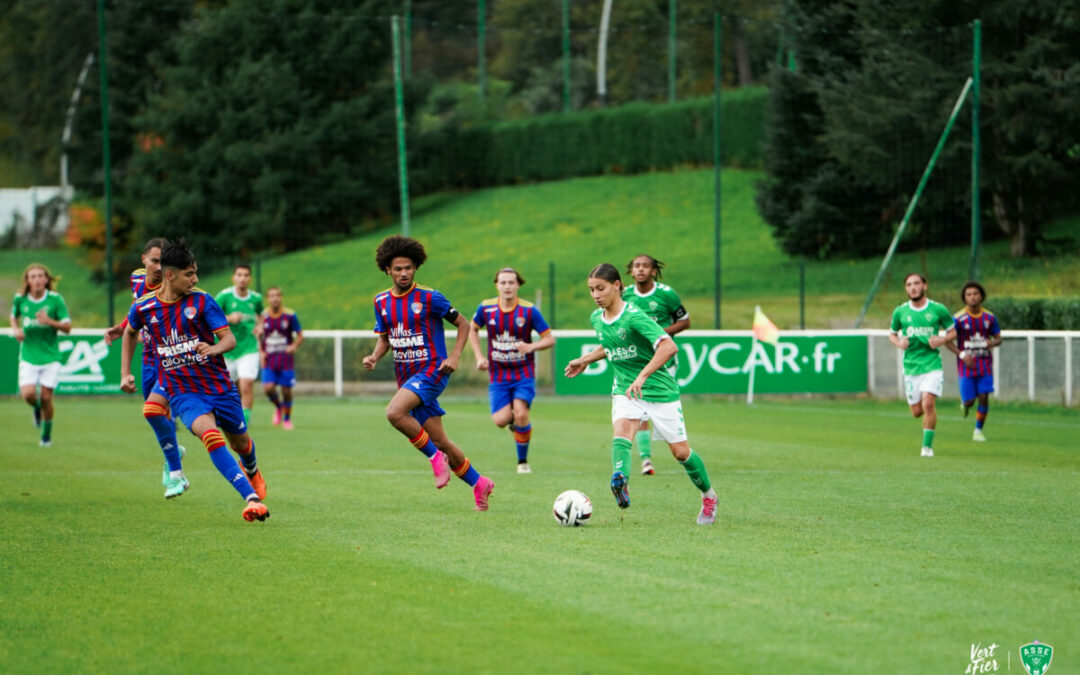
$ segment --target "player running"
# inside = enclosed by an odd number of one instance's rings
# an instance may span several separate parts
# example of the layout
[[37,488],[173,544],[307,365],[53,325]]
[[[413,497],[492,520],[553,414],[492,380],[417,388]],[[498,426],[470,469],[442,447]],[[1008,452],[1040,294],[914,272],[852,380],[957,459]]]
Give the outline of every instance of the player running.
[[[499,296],[481,302],[473,317],[469,341],[476,358],[477,370],[489,370],[489,397],[492,420],[497,427],[502,428],[508,425],[515,438],[518,459],[517,472],[522,475],[532,472],[528,463],[528,453],[532,430],[530,419],[531,404],[535,396],[536,384],[534,352],[551,348],[555,343],[555,338],[539,310],[533,304],[518,297],[519,288],[526,282],[514,268],[507,267],[498,271],[494,281]],[[487,358],[482,355],[478,332],[481,328],[487,331]],[[541,339],[535,343],[530,340],[534,329]]]
[[623,300],[624,290],[618,269],[604,262],[590,272],[587,280],[590,294],[599,308],[593,312],[590,321],[601,343],[600,348],[569,362],[565,369],[565,375],[572,378],[584,371],[590,363],[608,358],[614,371],[612,414],[614,437],[612,444],[612,463],[614,471],[611,482],[611,489],[620,508],[629,508],[628,485],[632,443],[630,438],[645,418],[651,419],[657,437],[667,442],[671,451],[702,495],[702,506],[697,519],[698,524],[714,524],[717,500],[702,458],[690,448],[683,418],[679,388],[674,378],[664,366],[678,351],[671,337],[641,310]]
[[254,383],[259,374],[260,362],[258,340],[263,326],[259,320],[264,308],[263,299],[261,294],[249,288],[251,281],[251,267],[245,264],[235,266],[232,280],[234,285],[221,291],[215,296],[215,300],[227,317],[229,324],[234,327],[233,331],[236,339],[236,347],[225,360],[230,376],[237,384],[240,394],[245,422],[249,421],[254,398]]
[[[142,356],[141,379],[141,389],[144,399],[143,415],[154,432],[164,457],[162,485],[165,489],[164,498],[171,499],[181,495],[191,486],[182,471],[182,457],[185,449],[178,443],[175,426],[164,390],[157,386],[157,373],[156,360],[150,349],[144,347]],[[161,262],[161,251],[168,242],[162,238],[153,238],[145,244],[141,258],[144,267],[134,270],[129,277],[134,302],[145,295],[161,288],[163,277]],[[103,339],[107,347],[122,336],[128,324],[127,315],[120,324],[106,330]],[[146,345],[146,333],[142,330],[138,339]]]
[[[473,488],[476,510],[487,511],[494,481],[479,474],[458,446],[449,439],[443,428],[442,417],[446,413],[439,405],[437,398],[448,384],[450,376],[457,368],[470,331],[469,323],[438,290],[417,285],[414,280],[415,272],[427,259],[426,253],[420,242],[408,237],[395,235],[385,238],[376,251],[376,265],[393,280],[393,287],[374,296],[375,332],[378,337],[373,353],[363,358],[362,366],[371,371],[387,351],[392,350],[398,389],[385,410],[388,421],[430,460],[437,488],[444,488],[450,480],[450,470]],[[457,328],[457,338],[452,352],[447,356],[442,321],[453,323]]]
[[[665,264],[649,255],[641,254],[632,259],[627,265],[626,271],[636,282],[624,291],[623,300],[637,307],[643,311],[672,337],[690,327],[690,318],[677,293],[668,285],[660,282]],[[646,475],[653,475],[655,470],[651,461],[651,434],[649,428],[649,423],[646,417],[635,435],[641,460],[641,474]],[[673,377],[677,378],[677,353],[665,366]]]
[[[129,368],[138,330],[145,328],[148,341],[143,346],[152,352],[158,367],[158,384],[165,392],[178,417],[204,444],[215,467],[247,502],[242,515],[247,521],[264,520],[271,514],[264,503],[267,488],[256,463],[255,445],[248,434],[239,398],[221,355],[234,347],[236,342],[224,313],[211,296],[197,288],[197,262],[184,240],[166,244],[161,256],[164,275],[161,288],[138,299],[128,312],[128,326],[123,335],[121,366],[121,389],[132,394],[137,386]],[[239,466],[226,447],[226,440],[242,461]]]
[[[961,289],[961,298],[966,307],[954,315],[954,325],[947,336],[950,341],[946,346],[957,353],[958,384],[962,401],[961,405],[963,417],[967,417],[977,398],[976,420],[972,440],[978,442],[986,441],[983,429],[988,412],[989,394],[994,391],[993,376],[993,355],[991,350],[1001,344],[1002,339],[998,322],[995,315],[981,306],[986,296],[985,288],[977,282],[971,280]],[[960,345],[955,346],[953,340]]]
[[946,335],[953,324],[953,318],[944,305],[926,298],[927,283],[925,277],[918,273],[909,273],[905,278],[905,288],[909,301],[897,307],[892,315],[889,339],[892,344],[904,352],[903,367],[907,401],[914,418],[923,417],[922,457],[934,457],[932,446],[936,427],[936,399],[941,396],[943,387],[942,362],[938,348],[947,341]]
[[[22,285],[13,300],[10,322],[15,339],[20,342],[18,374],[18,384],[22,398],[32,407],[35,426],[40,428],[40,447],[50,447],[54,416],[54,392],[58,383],[61,361],[57,332],[71,333],[71,322],[64,298],[53,289],[59,278],[54,277],[45,265],[33,262],[24,271]],[[40,384],[40,395],[36,391]]]
[[[295,379],[294,354],[304,340],[299,319],[294,310],[283,307],[283,295],[280,287],[270,287],[267,292],[268,307],[261,316],[262,328],[259,344],[260,364],[262,368],[262,378],[265,394],[275,406],[272,422],[274,426],[281,424],[285,430],[293,430],[291,416]],[[281,390],[281,397],[276,393],[279,385]]]

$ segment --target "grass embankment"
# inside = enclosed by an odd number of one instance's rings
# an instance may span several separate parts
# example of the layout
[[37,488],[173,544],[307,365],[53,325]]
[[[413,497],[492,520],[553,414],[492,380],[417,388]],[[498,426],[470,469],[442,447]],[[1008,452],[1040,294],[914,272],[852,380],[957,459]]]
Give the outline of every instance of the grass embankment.
[[[590,267],[605,260],[622,266],[634,255],[646,251],[669,264],[663,278],[681,294],[697,328],[714,327],[713,260],[713,174],[709,171],[679,171],[633,176],[607,176],[423,197],[415,200],[411,232],[426,244],[430,257],[417,279],[443,291],[462,311],[471,313],[480,299],[494,295],[491,279],[498,268],[515,265],[529,282],[521,293],[531,299],[541,289],[545,314],[552,315],[548,264],[555,263],[554,319],[559,328],[585,328],[592,306],[583,281]],[[780,328],[796,328],[799,322],[798,261],[781,252],[754,204],[755,184],[762,174],[750,171],[726,171],[723,178],[722,247],[722,327],[749,328],[754,305],[760,304]],[[366,328],[372,325],[371,295],[390,284],[373,264],[373,249],[393,228],[332,245],[321,246],[263,261],[262,286],[283,285],[287,303],[298,310],[308,328]],[[1038,259],[1012,260],[1006,240],[988,243],[981,254],[981,277],[993,297],[1065,295],[1080,293],[1080,216],[1055,223],[1046,234],[1065,241],[1054,254]],[[806,323],[809,328],[852,327],[879,266],[880,257],[862,260],[807,261],[806,266]],[[959,247],[897,254],[864,325],[884,328],[894,307],[904,300],[901,278],[907,270],[923,271],[931,279],[931,296],[957,307],[957,290],[967,278],[969,248]],[[53,262],[69,277],[61,288],[82,324],[104,324],[104,294],[99,288],[80,288],[78,267],[69,267],[70,255]],[[0,279],[17,275],[28,255],[4,251],[0,256]],[[200,286],[213,293],[229,284],[230,270],[204,270]],[[2,293],[0,311],[9,305],[10,293]],[[128,300],[120,294],[116,307],[123,308]]]

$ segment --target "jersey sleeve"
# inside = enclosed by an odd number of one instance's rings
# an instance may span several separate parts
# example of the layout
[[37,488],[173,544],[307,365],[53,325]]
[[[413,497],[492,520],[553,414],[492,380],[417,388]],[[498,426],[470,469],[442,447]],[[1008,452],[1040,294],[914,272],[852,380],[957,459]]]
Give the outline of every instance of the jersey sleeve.
[[57,321],[71,323],[70,315],[65,301],[61,295],[58,294],[55,296],[56,300],[55,307],[57,315],[56,318]]
[[443,294],[438,291],[432,291],[431,308],[434,316],[440,317],[449,322],[454,323],[459,314],[457,310],[451,305],[449,301]]
[[257,315],[261,315],[265,308],[263,300],[263,296],[260,294],[255,294],[254,302],[255,314]]
[[532,309],[532,326],[535,331],[542,336],[551,330],[549,326],[538,308],[534,307]]
[[380,309],[378,301],[377,300],[373,302],[375,319],[374,328],[374,332],[381,335],[387,332]]
[[218,308],[224,312],[227,304],[226,299],[227,289],[224,289],[214,296],[212,298],[218,306]]
[[648,339],[651,345],[655,348],[659,341],[669,337],[665,331],[644,312],[638,311],[630,314],[629,317],[631,326],[639,333]]
[[472,323],[476,328],[480,328],[484,326],[484,312],[485,306],[482,302],[478,307],[472,318]]
[[11,313],[11,317],[17,319],[20,317],[20,311],[21,302],[20,304],[21,294],[16,294],[13,299]]
[[941,330],[946,330],[950,328],[954,325],[954,320],[952,315],[943,304],[941,305],[939,311],[939,319],[938,324]]
[[899,313],[899,308],[897,308],[892,315],[890,327],[890,332],[894,334],[899,334],[901,327],[901,321]]
[[1001,331],[996,315],[991,314],[991,323],[988,332],[989,335],[994,336],[999,335]]
[[670,289],[669,304],[670,309],[669,313],[673,323],[688,318],[688,312],[685,308],[677,292],[673,289]]
[[141,317],[137,310],[137,304],[133,303],[130,307],[127,316],[128,325],[133,331],[137,331],[141,329],[143,324],[142,325]]
[[222,309],[218,302],[214,298],[207,295],[207,300],[205,309],[203,313],[204,320],[212,332],[217,332],[229,326],[228,322]]
[[295,334],[300,334],[302,331],[300,320],[297,313],[296,315],[295,311],[291,316],[290,323]]

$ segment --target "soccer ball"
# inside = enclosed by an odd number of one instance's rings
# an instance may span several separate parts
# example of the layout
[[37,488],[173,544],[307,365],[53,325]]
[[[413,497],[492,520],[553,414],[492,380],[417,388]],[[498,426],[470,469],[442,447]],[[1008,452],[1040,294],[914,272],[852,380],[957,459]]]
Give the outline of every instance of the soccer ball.
[[553,506],[553,514],[557,522],[563,526],[580,526],[585,524],[591,516],[592,512],[591,502],[585,494],[577,490],[568,490],[558,495]]

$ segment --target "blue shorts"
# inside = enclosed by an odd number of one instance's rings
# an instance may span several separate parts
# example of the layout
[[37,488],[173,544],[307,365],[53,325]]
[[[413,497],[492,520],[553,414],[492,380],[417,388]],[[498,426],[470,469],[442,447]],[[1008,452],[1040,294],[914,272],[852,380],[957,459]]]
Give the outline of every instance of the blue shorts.
[[268,384],[277,385],[284,387],[291,387],[295,386],[295,371],[291,369],[287,370],[275,370],[268,368],[263,368],[261,378],[264,385]]
[[978,395],[987,394],[994,392],[993,379],[992,374],[972,377],[959,377],[958,379],[960,394],[963,401],[971,401],[977,398]]
[[168,400],[168,395],[158,382],[156,367],[150,367],[144,362],[142,368],[142,392],[145,402],[151,394],[157,394]]
[[443,376],[437,381],[425,374],[418,374],[409,378],[401,387],[417,395],[420,399],[421,403],[410,411],[410,415],[422,425],[431,417],[442,417],[446,412],[439,406],[437,398],[445,389],[449,380],[449,376]]
[[240,398],[235,387],[221,394],[189,393],[177,394],[170,399],[170,404],[175,415],[190,429],[195,420],[203,414],[212,413],[216,419],[216,426],[231,434],[242,434],[247,432],[247,428],[244,418]]
[[489,383],[489,396],[491,412],[493,414],[505,407],[512,404],[513,400],[518,399],[523,400],[529,408],[535,396],[535,378],[527,378],[515,381],[495,382]]

